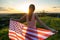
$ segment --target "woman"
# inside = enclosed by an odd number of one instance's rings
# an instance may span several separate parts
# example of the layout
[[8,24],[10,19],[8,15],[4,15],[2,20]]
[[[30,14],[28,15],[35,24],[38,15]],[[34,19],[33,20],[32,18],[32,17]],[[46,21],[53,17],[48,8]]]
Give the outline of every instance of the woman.
[[20,21],[26,19],[27,21],[26,20],[27,24],[28,27],[36,28],[36,19],[39,24],[44,26],[44,28],[45,28],[52,31],[52,32],[56,33],[57,31],[53,29],[50,28],[41,21],[38,17],[38,15],[33,13],[35,9],[35,7],[32,3],[29,7],[29,13],[26,15],[25,15],[19,19],[18,20],[14,19],[12,20]]

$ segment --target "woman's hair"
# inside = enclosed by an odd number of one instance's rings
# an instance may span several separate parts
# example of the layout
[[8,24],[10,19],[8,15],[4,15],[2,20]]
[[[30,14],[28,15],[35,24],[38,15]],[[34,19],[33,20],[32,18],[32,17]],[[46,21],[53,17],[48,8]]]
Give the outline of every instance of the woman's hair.
[[29,19],[31,22],[32,15],[35,9],[35,5],[34,4],[30,4],[29,9]]
[[29,9],[32,8],[34,11],[35,9],[35,5],[34,4],[30,4]]

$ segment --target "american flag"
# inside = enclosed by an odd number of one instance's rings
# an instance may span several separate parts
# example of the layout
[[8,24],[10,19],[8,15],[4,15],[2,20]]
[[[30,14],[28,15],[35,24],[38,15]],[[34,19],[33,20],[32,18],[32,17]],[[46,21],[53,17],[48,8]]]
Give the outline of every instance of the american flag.
[[37,29],[27,27],[27,26],[19,22],[12,20],[10,20],[9,30],[9,34],[8,34],[10,39],[13,40],[44,40],[50,36],[54,34],[54,33],[49,30],[48,30],[41,28],[35,28]]

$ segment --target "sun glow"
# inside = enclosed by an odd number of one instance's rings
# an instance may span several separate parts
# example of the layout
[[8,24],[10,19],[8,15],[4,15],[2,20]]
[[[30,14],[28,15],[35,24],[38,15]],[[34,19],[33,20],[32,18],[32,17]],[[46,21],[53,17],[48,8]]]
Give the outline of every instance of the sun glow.
[[16,7],[14,8],[22,12],[23,13],[28,13],[29,9],[28,11],[29,7],[29,4],[25,4],[18,7]]

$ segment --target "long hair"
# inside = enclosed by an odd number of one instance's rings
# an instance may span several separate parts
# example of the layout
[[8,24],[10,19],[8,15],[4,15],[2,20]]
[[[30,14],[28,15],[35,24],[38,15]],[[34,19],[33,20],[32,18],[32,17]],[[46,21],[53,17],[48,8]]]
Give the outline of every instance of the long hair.
[[31,22],[32,15],[35,9],[35,5],[34,4],[30,4],[29,9],[29,19]]

